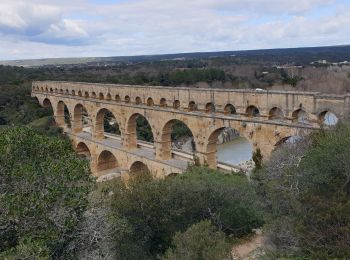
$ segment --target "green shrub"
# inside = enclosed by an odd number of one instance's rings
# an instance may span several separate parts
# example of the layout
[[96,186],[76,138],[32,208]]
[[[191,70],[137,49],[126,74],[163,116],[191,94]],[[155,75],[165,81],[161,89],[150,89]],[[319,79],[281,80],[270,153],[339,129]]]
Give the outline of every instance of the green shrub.
[[70,239],[83,211],[87,205],[87,198],[91,185],[90,173],[87,161],[78,158],[72,149],[69,141],[63,139],[41,135],[28,128],[15,127],[0,130],[0,231],[0,258],[10,255],[15,259],[24,259],[20,256],[29,252],[41,257],[56,256],[60,255],[64,247]]
[[[346,259],[350,257],[350,183],[349,179],[350,173],[350,129],[345,126],[340,126],[336,129],[331,131],[322,131],[312,136],[310,141],[306,140],[298,144],[285,147],[272,156],[271,160],[258,174],[259,185],[258,189],[263,198],[267,203],[267,208],[271,214],[271,222],[268,228],[269,241],[274,254],[281,255],[297,255],[314,259]],[[289,228],[284,228],[285,232],[281,234],[281,226]]]
[[256,169],[261,169],[263,161],[263,156],[260,149],[261,148],[257,148],[256,151],[253,152],[253,154],[252,158],[255,164]]
[[164,252],[169,246],[176,232],[183,232],[192,225],[206,219],[210,220],[219,229],[228,235],[235,237],[240,237],[251,233],[252,229],[262,225],[263,221],[258,209],[256,194],[248,182],[245,176],[231,174],[227,175],[203,168],[193,167],[191,171],[182,175],[163,180],[153,179],[148,175],[139,176],[129,181],[127,185],[121,182],[116,185],[112,202],[113,219],[117,223],[123,223],[122,229],[115,233],[115,238],[119,248],[123,248],[119,254],[120,259],[141,259],[141,256],[146,256],[151,259]]
[[224,233],[220,231],[218,231],[216,227],[212,225],[210,221],[205,220],[193,225],[184,232],[182,233],[179,232],[175,235],[172,243],[172,247],[168,249],[163,258],[165,260],[175,260],[179,259],[184,260],[191,260],[195,259],[208,260],[215,260],[230,259],[231,244],[228,242]]

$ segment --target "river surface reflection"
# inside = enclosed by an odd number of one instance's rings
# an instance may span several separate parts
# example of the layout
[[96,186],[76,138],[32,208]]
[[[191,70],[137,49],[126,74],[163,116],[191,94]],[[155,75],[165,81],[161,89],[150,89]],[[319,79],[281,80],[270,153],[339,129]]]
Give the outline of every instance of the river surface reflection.
[[252,145],[246,138],[242,137],[238,137],[233,140],[224,144],[218,145],[217,148],[218,149],[217,156],[219,162],[222,162],[227,163],[233,165],[237,165],[248,160],[252,159],[252,155],[253,149]]

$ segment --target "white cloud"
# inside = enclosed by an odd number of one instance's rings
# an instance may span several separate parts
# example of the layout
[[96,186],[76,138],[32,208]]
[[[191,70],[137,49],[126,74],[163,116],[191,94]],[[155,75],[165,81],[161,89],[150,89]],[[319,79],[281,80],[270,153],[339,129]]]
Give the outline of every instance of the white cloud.
[[105,4],[101,4],[96,0],[79,0],[75,1],[61,0],[38,0],[24,1],[0,0],[0,59],[9,59],[41,57],[93,56],[105,56],[205,51],[308,46],[350,43],[350,20],[349,15],[350,5],[341,0],[305,0],[301,1],[289,0],[176,0],[169,1],[159,0],[134,0]]

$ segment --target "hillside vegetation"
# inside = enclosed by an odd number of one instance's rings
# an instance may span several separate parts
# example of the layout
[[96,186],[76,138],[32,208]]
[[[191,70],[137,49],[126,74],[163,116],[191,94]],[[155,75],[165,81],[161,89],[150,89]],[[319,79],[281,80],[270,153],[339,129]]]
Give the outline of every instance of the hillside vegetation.
[[61,138],[43,136],[27,128],[14,127],[0,130],[0,252],[0,259],[42,259],[55,258],[62,254],[66,245],[73,237],[74,230],[81,217],[87,205],[87,196],[92,186],[92,181],[88,164],[85,160],[79,159],[72,149],[69,141]]

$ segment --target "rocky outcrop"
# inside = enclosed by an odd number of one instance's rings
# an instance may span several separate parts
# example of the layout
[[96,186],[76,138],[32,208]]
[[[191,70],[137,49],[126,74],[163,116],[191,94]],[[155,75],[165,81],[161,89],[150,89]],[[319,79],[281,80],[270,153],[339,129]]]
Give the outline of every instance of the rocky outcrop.
[[[174,149],[178,149],[183,151],[192,153],[194,150],[194,142],[193,137],[182,137],[172,143],[172,148]],[[218,138],[218,143],[216,144],[223,144],[231,141],[240,136],[238,131],[234,129],[230,128],[225,128],[221,133]]]
[[230,128],[225,128],[221,133],[218,138],[218,144],[223,144],[231,141],[240,136],[238,131],[234,129]]

